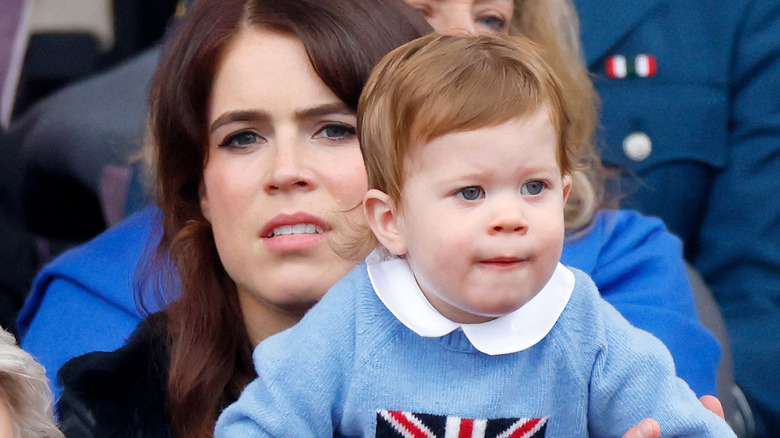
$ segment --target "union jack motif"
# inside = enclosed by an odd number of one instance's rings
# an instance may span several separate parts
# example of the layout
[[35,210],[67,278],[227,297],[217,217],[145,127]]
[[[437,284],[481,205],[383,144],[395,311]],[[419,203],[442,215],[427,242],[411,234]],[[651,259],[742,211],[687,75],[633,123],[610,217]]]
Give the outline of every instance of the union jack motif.
[[376,438],[544,438],[548,418],[510,418],[488,419],[472,419],[397,411],[379,410],[377,415]]

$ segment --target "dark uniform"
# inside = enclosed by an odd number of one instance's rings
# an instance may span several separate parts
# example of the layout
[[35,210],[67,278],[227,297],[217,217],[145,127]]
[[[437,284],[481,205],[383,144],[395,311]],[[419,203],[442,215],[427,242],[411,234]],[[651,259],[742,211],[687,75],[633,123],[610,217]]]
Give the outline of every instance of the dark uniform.
[[721,306],[731,341],[737,379],[759,418],[759,433],[769,437],[780,429],[780,223],[780,0],[616,0],[574,0],[581,20],[581,33],[587,62],[602,100],[600,139],[604,161],[625,168],[622,189],[629,193],[622,206],[661,217],[672,231],[683,237],[687,258],[700,270]]

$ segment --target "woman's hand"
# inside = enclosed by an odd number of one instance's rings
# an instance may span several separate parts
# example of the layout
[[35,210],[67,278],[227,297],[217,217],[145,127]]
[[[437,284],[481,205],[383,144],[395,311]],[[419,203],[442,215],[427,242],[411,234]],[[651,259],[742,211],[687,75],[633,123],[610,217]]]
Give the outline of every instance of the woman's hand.
[[[660,426],[655,420],[647,418],[643,420],[626,432],[623,436],[623,438],[660,438]],[[725,420],[725,416],[723,410],[722,405],[716,397],[709,395],[705,395],[699,399],[704,406],[706,408],[720,417]]]

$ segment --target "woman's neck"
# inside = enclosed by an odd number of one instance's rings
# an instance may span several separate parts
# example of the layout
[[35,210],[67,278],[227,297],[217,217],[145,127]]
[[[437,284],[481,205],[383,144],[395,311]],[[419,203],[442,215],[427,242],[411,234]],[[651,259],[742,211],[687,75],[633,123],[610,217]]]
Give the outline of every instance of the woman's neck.
[[262,340],[268,337],[293,326],[298,323],[307,310],[296,309],[292,310],[273,305],[258,298],[254,295],[239,288],[238,295],[241,308],[250,341],[255,348]]

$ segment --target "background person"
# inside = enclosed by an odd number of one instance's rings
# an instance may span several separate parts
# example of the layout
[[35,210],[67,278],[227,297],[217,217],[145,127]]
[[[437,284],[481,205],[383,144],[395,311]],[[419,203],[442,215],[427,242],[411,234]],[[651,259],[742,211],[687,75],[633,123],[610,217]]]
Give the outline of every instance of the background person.
[[[602,101],[602,159],[628,170],[622,186],[630,193],[621,205],[662,218],[671,230],[683,239],[686,258],[700,271],[720,306],[731,342],[736,381],[745,392],[757,419],[756,436],[771,437],[780,429],[780,379],[776,378],[780,356],[780,260],[780,203],[771,201],[780,190],[780,104],[772,91],[780,88],[780,3],[772,0],[746,1],[657,1],[614,4],[588,0],[574,0],[582,23],[581,30],[586,61]],[[626,75],[612,73],[609,66],[626,58]],[[654,67],[645,74],[641,69],[642,59],[652,60]]]
[[0,148],[4,156],[0,163],[0,233],[4,236],[0,244],[0,327],[17,334],[15,320],[29,289],[29,282],[37,268],[32,236],[24,226],[18,193],[20,185],[18,162],[19,149],[15,137],[7,132],[10,118],[10,111],[15,98],[15,91],[22,67],[33,0],[8,0],[0,4]]
[[0,437],[7,438],[59,438],[63,436],[57,428],[52,411],[52,394],[42,366],[34,360],[32,356],[17,346],[14,336],[5,330],[0,330]]

